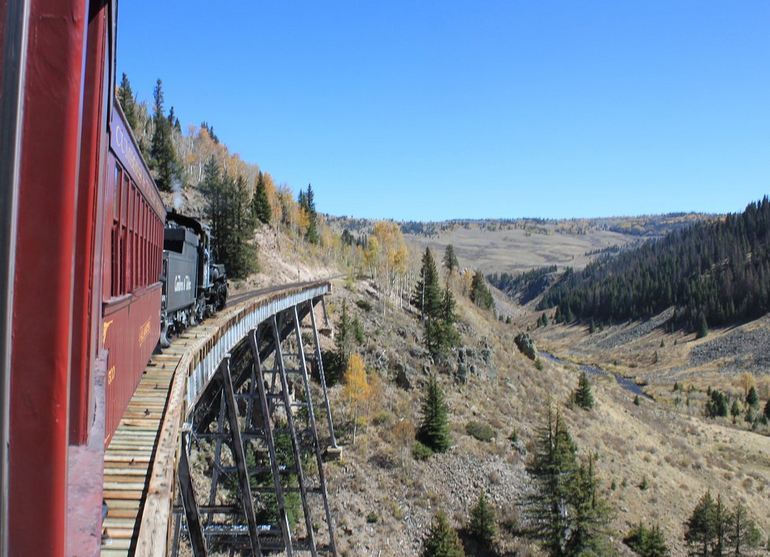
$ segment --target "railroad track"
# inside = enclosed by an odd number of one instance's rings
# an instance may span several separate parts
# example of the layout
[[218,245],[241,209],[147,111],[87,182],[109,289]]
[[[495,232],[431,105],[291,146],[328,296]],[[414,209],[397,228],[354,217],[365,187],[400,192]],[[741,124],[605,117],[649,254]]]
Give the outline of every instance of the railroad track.
[[[255,297],[272,293],[289,288],[301,288],[315,284],[319,281],[301,281],[303,282],[298,282],[263,288],[250,291],[231,296],[227,299],[226,307],[229,308]],[[322,280],[329,281],[342,277],[345,275],[339,274]]]

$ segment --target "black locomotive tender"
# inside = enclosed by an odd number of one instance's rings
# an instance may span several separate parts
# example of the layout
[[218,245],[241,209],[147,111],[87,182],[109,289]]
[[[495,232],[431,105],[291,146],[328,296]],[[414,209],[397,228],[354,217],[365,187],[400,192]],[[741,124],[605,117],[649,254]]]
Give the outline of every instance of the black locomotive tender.
[[227,279],[224,265],[217,264],[212,250],[210,228],[193,218],[181,215],[172,210],[167,213],[164,234],[164,246],[162,266],[162,277],[161,334],[160,341],[162,348],[170,345],[169,336],[178,334],[187,327],[196,324],[224,307],[227,297]]

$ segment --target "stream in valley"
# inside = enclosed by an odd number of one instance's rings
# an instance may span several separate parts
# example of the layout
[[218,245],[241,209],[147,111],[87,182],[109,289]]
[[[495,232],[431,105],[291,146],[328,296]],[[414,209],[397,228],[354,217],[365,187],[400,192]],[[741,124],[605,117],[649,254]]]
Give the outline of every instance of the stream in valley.
[[585,372],[588,376],[605,377],[614,377],[617,382],[622,388],[635,395],[649,399],[653,399],[644,392],[641,386],[637,384],[634,380],[619,374],[607,371],[595,365],[583,364],[575,364],[547,352],[540,352],[541,356],[548,360],[563,366],[572,365]]

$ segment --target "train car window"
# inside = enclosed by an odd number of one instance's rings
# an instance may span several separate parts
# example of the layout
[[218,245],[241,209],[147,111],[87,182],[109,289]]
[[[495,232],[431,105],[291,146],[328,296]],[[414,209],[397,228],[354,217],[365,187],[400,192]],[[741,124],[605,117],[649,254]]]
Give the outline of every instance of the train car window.
[[133,291],[136,287],[138,270],[138,264],[136,240],[137,220],[137,193],[135,183],[131,180],[131,199],[132,203],[131,208],[131,213],[129,223],[130,244],[131,248],[131,272],[132,270],[131,281],[129,287],[129,291]]
[[114,186],[113,197],[113,218],[115,222],[119,222],[120,210],[120,185],[122,178],[122,174],[120,166],[116,163],[115,170],[114,181],[113,188]]
[[129,180],[127,174],[123,171],[123,178],[121,186],[121,201],[122,205],[121,210],[120,237],[120,256],[122,268],[121,279],[119,291],[121,295],[127,293],[127,281],[130,263],[128,259],[129,254],[127,244],[128,239],[127,234],[127,219],[128,211],[127,204],[128,200]]
[[136,211],[135,209],[136,217],[135,238],[136,262],[137,260],[136,269],[136,277],[135,286],[140,288],[143,284],[142,270],[143,271],[141,248],[141,210],[142,196],[140,191],[136,190]]
[[148,264],[149,266],[148,241],[148,224],[149,220],[148,215],[148,207],[146,201],[143,200],[142,207],[142,239],[143,261],[143,285],[148,285],[149,281]]
[[139,212],[139,238],[138,240],[140,257],[139,255],[140,267],[140,277],[139,282],[141,287],[146,286],[146,249],[144,244],[146,235],[145,228],[145,203],[143,197],[140,197]]
[[111,234],[111,284],[110,293],[113,297],[118,295],[121,272],[121,262],[119,245],[120,241],[120,186],[122,182],[122,172],[120,166],[116,163],[115,170],[113,188],[113,220]]

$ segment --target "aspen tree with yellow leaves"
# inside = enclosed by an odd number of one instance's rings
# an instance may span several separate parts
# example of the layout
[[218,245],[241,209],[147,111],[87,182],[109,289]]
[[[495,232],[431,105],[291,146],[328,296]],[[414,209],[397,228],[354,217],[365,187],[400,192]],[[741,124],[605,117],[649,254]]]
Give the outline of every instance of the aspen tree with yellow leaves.
[[362,357],[355,353],[350,355],[344,377],[345,386],[343,392],[352,410],[353,418],[353,443],[355,445],[358,421],[358,415],[361,405],[365,404],[371,396],[372,390],[367,378],[366,371]]

